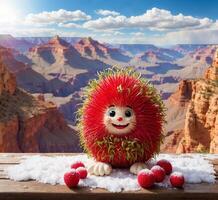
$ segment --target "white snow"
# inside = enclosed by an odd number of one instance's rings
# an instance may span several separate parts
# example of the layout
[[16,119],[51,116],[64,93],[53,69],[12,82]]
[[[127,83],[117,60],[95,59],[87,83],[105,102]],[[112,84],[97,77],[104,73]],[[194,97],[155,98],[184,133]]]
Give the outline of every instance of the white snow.
[[138,174],[140,173],[141,174],[150,175],[154,174],[148,169],[144,169],[140,170]]
[[154,165],[151,169],[152,170],[156,170],[154,171],[159,170],[164,171],[164,169],[158,165]]
[[[13,180],[18,181],[31,180],[35,180],[39,182],[53,184],[64,184],[63,177],[64,173],[70,170],[70,165],[77,161],[83,161],[86,167],[93,161],[85,155],[79,155],[75,156],[58,156],[54,157],[42,156],[35,156],[25,157],[21,164],[10,167],[6,170],[8,177]],[[147,165],[151,167],[156,164],[156,160],[164,159],[169,160],[173,166],[173,172],[180,172],[184,175],[186,183],[199,183],[203,182],[210,183],[215,183],[215,172],[211,163],[206,158],[218,158],[218,155],[212,157],[206,155],[194,154],[170,155],[166,154],[161,154],[154,159],[152,159]],[[87,186],[91,188],[104,188],[112,192],[119,192],[123,190],[127,191],[134,190],[139,190],[140,188],[138,185],[136,176],[130,173],[128,169],[113,169],[112,175],[108,176],[100,177],[88,175],[87,179],[81,180],[78,185],[82,187]],[[156,184],[160,187],[169,187],[169,177],[167,176],[163,183]]]
[[183,177],[183,174],[180,172],[174,172],[170,175],[172,176],[177,177]]

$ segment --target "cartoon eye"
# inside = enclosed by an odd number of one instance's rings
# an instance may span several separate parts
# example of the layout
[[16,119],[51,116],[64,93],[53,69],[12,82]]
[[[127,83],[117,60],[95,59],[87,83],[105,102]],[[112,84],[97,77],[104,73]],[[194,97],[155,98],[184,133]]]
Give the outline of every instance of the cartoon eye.
[[125,111],[125,116],[127,117],[131,117],[132,115],[132,111],[128,109],[128,110]]
[[109,112],[110,117],[114,117],[116,114],[117,113],[113,110]]
[[108,115],[111,117],[113,117],[117,114],[116,113],[114,108],[110,108],[108,112]]

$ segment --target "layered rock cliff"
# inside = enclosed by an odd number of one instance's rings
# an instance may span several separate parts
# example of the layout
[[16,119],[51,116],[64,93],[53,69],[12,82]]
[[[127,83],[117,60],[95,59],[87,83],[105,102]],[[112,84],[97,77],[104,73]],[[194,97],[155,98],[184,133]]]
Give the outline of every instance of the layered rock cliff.
[[195,86],[190,103],[187,110],[185,119],[184,136],[178,145],[177,152],[203,152],[218,153],[218,142],[217,138],[218,134],[218,85],[208,80],[201,80],[196,82]]
[[178,88],[175,93],[173,93],[165,103],[167,110],[167,114],[166,119],[168,123],[165,125],[165,129],[166,135],[164,142],[161,146],[161,151],[167,153],[176,152],[179,144],[184,135],[185,118],[188,106],[192,96],[192,94],[194,87],[196,81],[192,80],[182,80],[179,84]]
[[91,59],[96,60],[96,59],[108,64],[111,65],[118,63],[129,62],[131,59],[132,58],[124,53],[124,52],[117,48],[113,48],[109,47],[104,44],[101,43],[96,40],[94,40],[90,37],[86,37],[88,38],[83,38],[74,45],[75,48],[81,55]]
[[36,98],[17,87],[15,77],[12,73],[8,71],[7,67],[0,61],[0,152],[67,152],[80,151],[78,144],[78,139],[73,130],[66,123],[63,117],[57,109],[55,104],[51,102],[46,102],[41,98]]
[[[29,50],[28,57],[32,62],[31,68],[39,74],[49,82],[42,84],[37,84],[43,93],[52,93],[56,96],[67,96],[77,91],[82,87],[86,86],[89,80],[90,79],[95,77],[97,71],[103,70],[108,67],[108,65],[98,60],[94,60],[89,58],[84,57],[70,44],[58,36],[55,36],[45,44],[37,45]],[[34,93],[41,92],[38,91]]]
[[[165,143],[162,148],[162,150],[169,151],[180,153],[189,152],[203,152],[218,153],[218,50],[215,55],[211,66],[206,70],[205,77],[199,80],[191,81],[184,87],[179,87],[180,94],[184,92],[188,88],[189,93],[187,95],[192,97],[189,101],[185,117],[184,129],[172,133],[167,135]],[[181,98],[174,98],[178,96],[175,94],[170,98],[177,102],[180,102]],[[172,138],[177,139],[175,143],[172,143]]]
[[169,101],[170,101],[175,105],[184,106],[188,103],[189,103],[190,100],[192,96],[193,89],[195,82],[194,80],[182,80],[179,84],[177,91],[170,96]]

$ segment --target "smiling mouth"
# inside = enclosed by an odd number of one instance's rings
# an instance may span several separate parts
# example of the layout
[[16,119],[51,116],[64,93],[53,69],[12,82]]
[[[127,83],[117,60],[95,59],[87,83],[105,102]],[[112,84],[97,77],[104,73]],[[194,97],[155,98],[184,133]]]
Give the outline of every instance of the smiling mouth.
[[126,128],[129,124],[129,123],[125,125],[120,125],[114,124],[112,123],[113,126],[118,129],[122,129]]

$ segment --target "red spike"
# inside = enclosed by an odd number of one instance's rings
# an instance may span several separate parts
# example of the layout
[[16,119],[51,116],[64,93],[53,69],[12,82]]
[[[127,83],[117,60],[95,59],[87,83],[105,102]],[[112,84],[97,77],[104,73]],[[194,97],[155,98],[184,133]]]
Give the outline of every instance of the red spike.
[[[100,82],[96,90],[92,93],[91,98],[87,105],[85,106],[83,116],[83,136],[85,145],[97,161],[107,162],[112,164],[114,166],[121,167],[125,167],[129,166],[135,162],[146,161],[152,157],[159,147],[162,127],[162,118],[159,109],[156,104],[152,102],[150,97],[146,96],[147,86],[146,84],[142,84],[142,82],[133,76],[121,75],[111,75]],[[136,127],[134,131],[125,135],[119,136],[114,136],[106,131],[103,121],[104,112],[110,105],[121,106],[130,106],[133,110],[136,116]],[[143,143],[147,144],[144,150],[144,155],[135,155],[136,159],[133,161],[129,160],[126,152],[122,146],[122,138],[126,138],[131,141],[138,139],[141,145]],[[114,138],[121,138],[121,141],[114,144],[116,152],[114,158],[110,158],[109,149],[105,146],[99,146],[95,141],[101,141],[106,136],[111,136]]]

